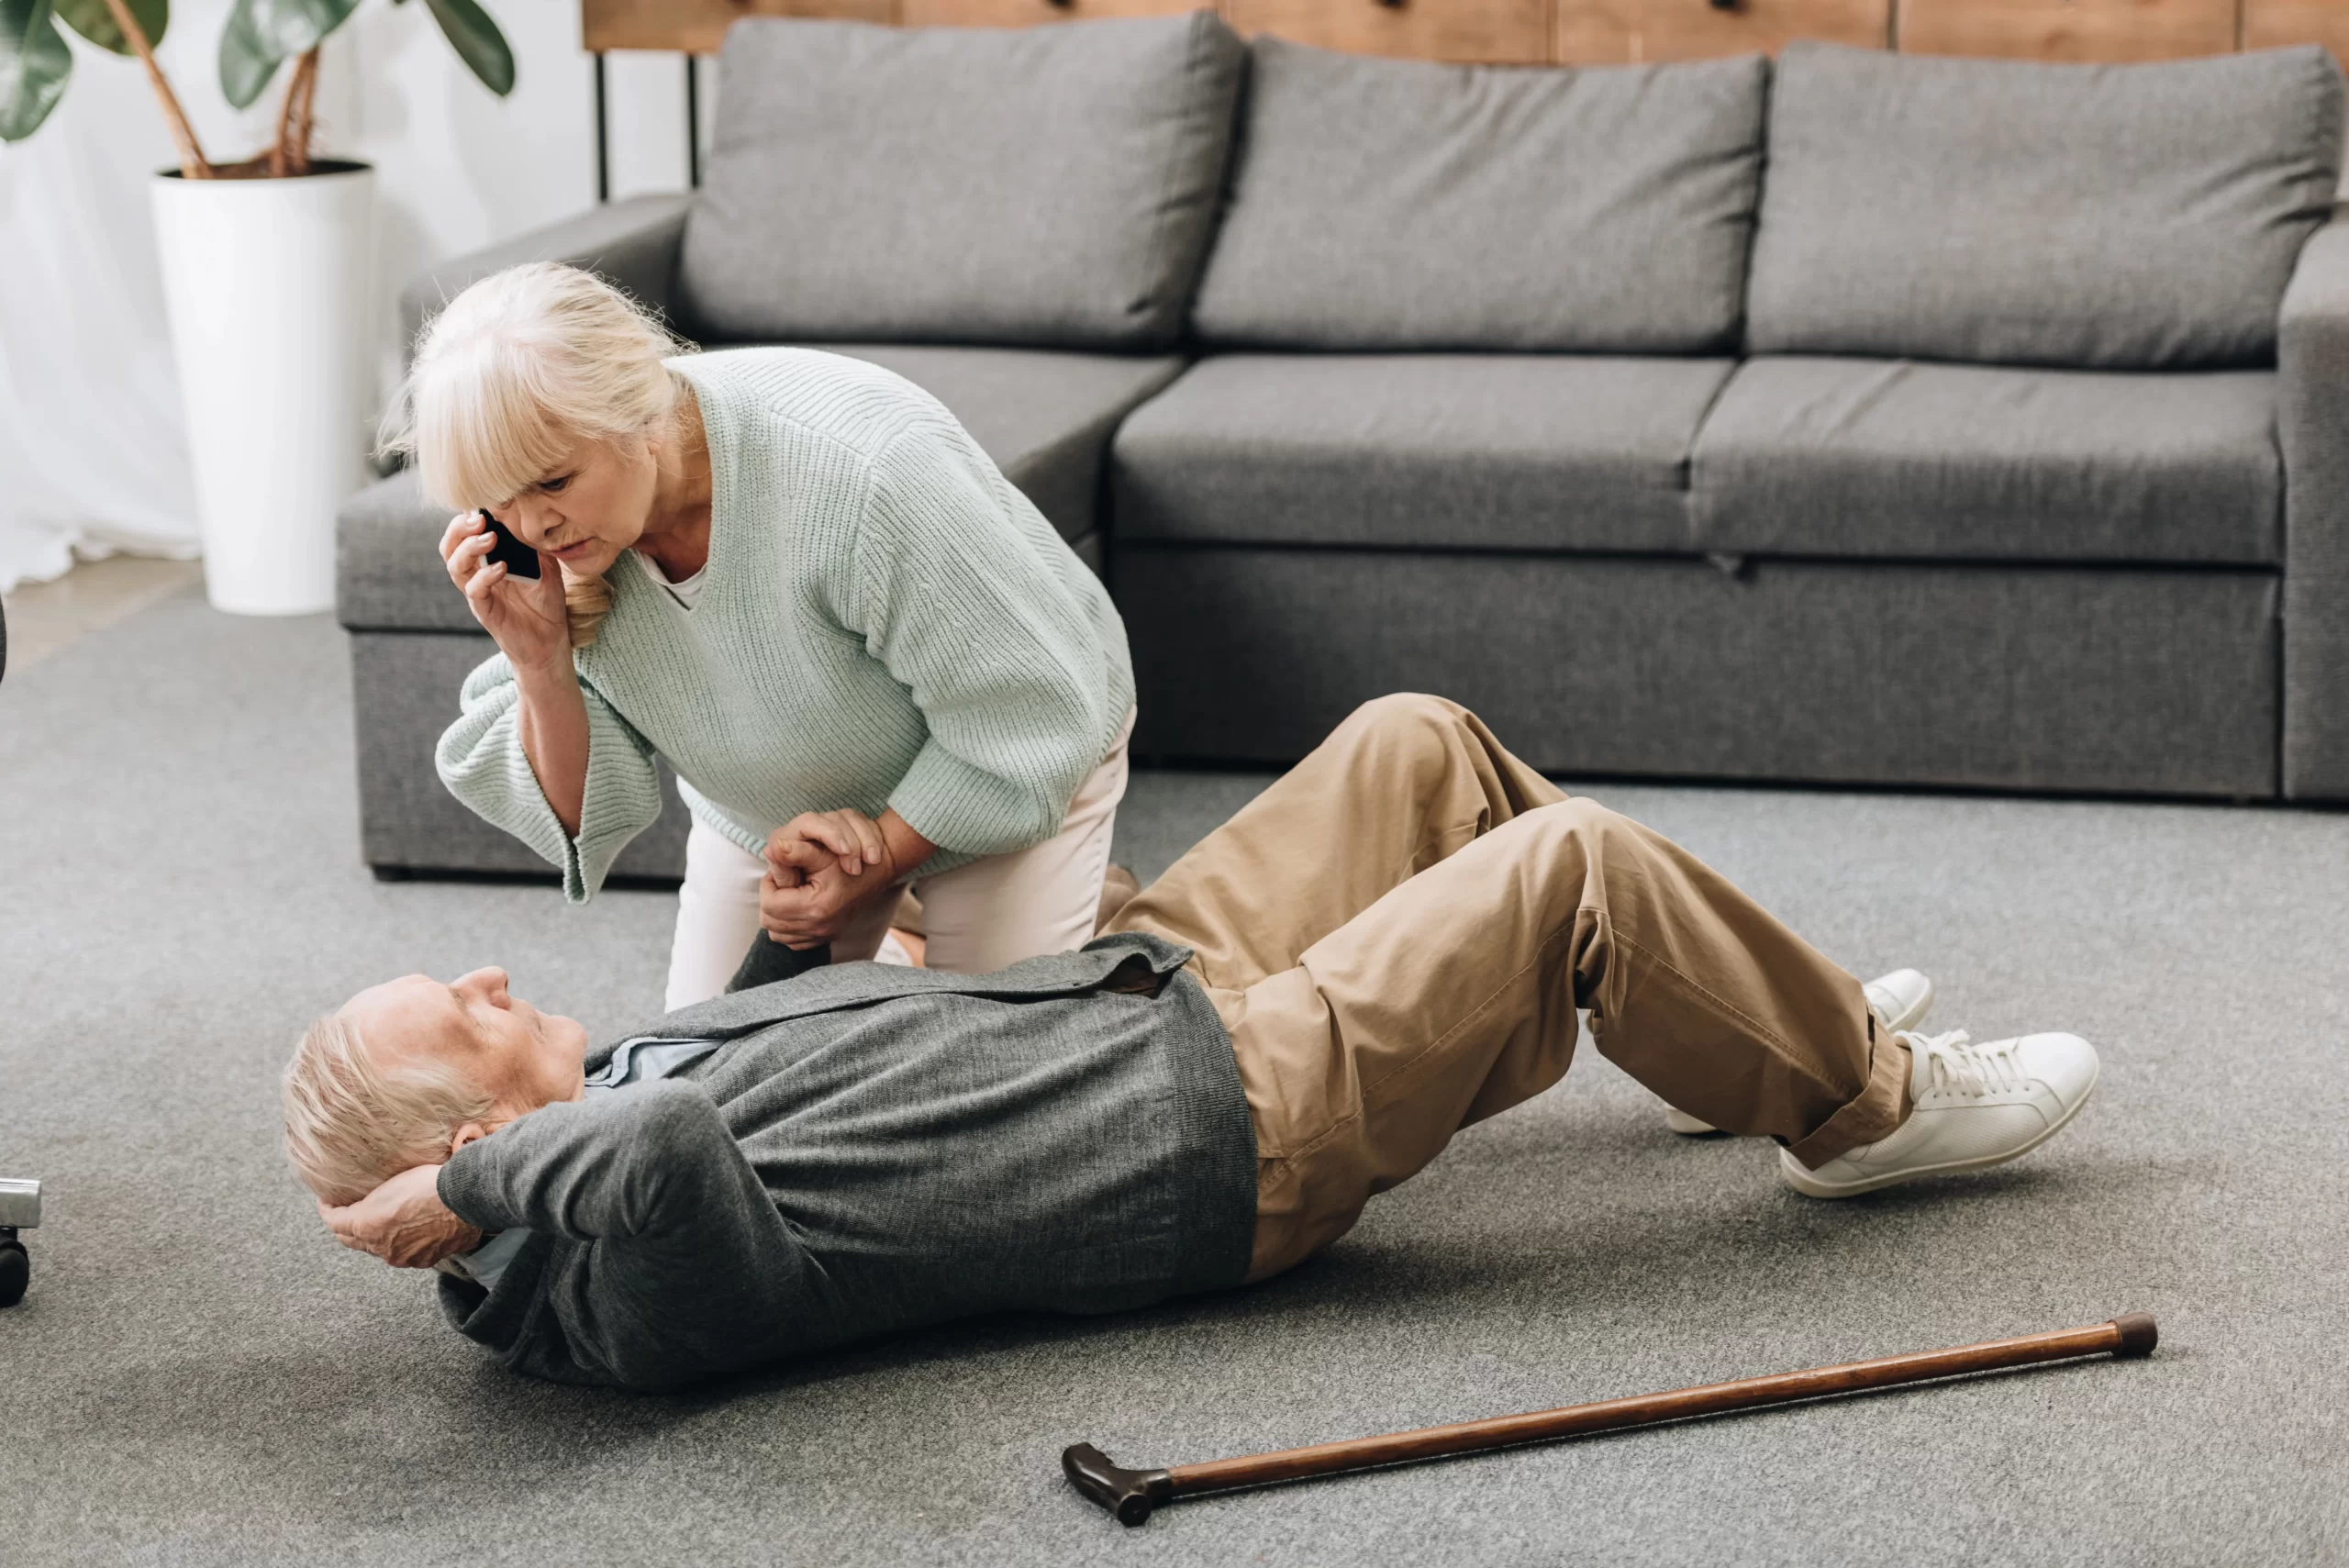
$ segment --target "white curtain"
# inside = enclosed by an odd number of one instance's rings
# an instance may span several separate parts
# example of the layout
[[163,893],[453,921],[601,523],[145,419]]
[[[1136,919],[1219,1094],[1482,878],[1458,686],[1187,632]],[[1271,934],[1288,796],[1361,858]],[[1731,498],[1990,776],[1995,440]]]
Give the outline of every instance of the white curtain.
[[146,189],[150,172],[173,161],[160,112],[139,66],[74,41],[76,67],[64,99],[41,129],[26,141],[0,146],[0,590],[63,573],[76,550],[90,557],[122,550],[189,559],[198,550],[193,491]]

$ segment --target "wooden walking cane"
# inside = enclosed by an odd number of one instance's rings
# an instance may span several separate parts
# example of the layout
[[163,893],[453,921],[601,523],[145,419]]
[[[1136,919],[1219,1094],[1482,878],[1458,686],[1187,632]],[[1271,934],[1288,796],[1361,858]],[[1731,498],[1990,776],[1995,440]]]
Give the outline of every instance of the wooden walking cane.
[[2155,1348],[2158,1329],[2150,1314],[2130,1313],[2099,1325],[1858,1362],[1162,1469],[1135,1470],[1119,1467],[1089,1442],[1072,1446],[1063,1452],[1063,1471],[1078,1490],[1130,1527],[1143,1523],[1159,1505],[1185,1497],[1453,1455],[1482,1451],[1978,1373],[2099,1355],[2143,1358]]

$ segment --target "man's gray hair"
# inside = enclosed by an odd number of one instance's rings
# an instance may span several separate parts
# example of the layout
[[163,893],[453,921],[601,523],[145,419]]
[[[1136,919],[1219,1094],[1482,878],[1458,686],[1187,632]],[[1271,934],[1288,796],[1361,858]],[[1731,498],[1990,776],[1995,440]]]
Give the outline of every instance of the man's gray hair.
[[282,1090],[286,1151],[298,1173],[318,1198],[338,1207],[354,1202],[391,1176],[414,1166],[445,1162],[454,1131],[467,1121],[486,1121],[495,1101],[446,1064],[424,1063],[386,1070],[376,1062],[356,1026],[337,1013],[319,1018],[305,1032],[284,1075]]

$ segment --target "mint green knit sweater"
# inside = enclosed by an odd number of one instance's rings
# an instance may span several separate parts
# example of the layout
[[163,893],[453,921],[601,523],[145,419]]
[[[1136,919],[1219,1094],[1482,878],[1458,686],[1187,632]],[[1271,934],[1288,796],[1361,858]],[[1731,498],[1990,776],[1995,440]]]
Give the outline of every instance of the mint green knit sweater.
[[714,476],[708,567],[696,608],[686,611],[626,552],[608,574],[614,604],[595,644],[573,653],[590,722],[590,758],[580,834],[569,837],[540,791],[518,736],[518,688],[502,654],[476,668],[462,688],[462,714],[439,742],[438,771],[455,796],[562,868],[570,902],[590,899],[622,846],[659,815],[656,755],[672,764],[695,817],[755,854],[774,828],[805,811],[852,806],[874,817],[889,806],[939,848],[924,873],[1034,844],[1057,833],[1076,787],[1103,760],[1133,699],[1124,628],[1101,584],[939,402],[903,378],[863,361],[807,350],[752,348],[674,358],[699,399]]

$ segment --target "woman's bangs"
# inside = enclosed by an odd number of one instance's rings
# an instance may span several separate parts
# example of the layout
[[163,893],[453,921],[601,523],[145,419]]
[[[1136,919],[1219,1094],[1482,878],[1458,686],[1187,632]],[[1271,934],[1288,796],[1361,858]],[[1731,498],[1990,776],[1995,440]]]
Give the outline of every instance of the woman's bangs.
[[436,504],[469,510],[501,505],[557,473],[573,459],[581,442],[551,413],[538,389],[527,384],[514,356],[499,354],[474,374],[440,374],[418,402],[417,448],[425,488]]

